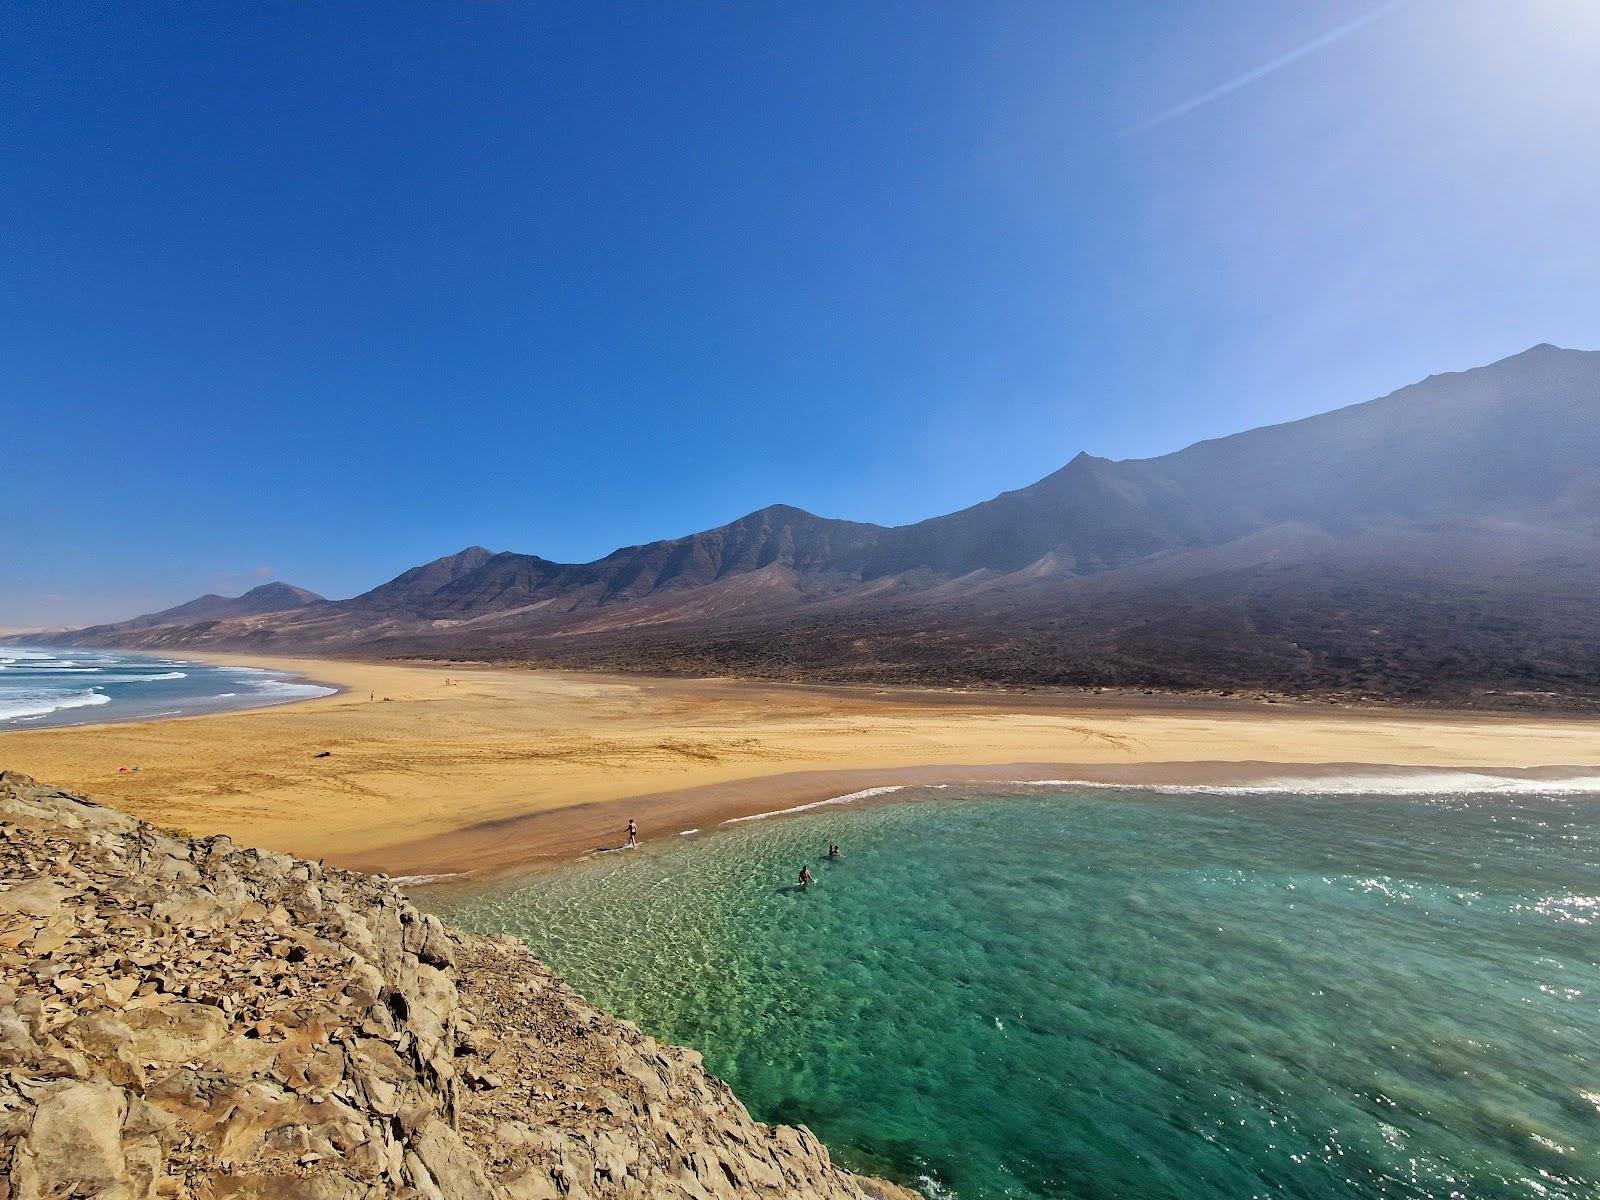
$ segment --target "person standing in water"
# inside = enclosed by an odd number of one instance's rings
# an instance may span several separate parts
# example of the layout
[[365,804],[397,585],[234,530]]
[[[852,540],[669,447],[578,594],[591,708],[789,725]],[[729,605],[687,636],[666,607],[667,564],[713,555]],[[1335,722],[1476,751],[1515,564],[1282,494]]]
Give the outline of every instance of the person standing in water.
[[798,884],[801,888],[805,888],[813,881],[813,877],[810,872],[808,866],[803,865],[799,875]]
[[627,846],[634,847],[638,845],[636,821],[631,817],[628,822],[627,833]]

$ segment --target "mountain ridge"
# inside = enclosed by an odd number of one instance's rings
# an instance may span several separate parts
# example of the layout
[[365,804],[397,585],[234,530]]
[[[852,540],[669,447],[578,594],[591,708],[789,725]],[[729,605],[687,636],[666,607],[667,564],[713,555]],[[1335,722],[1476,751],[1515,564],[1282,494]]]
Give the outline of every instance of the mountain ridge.
[[[1358,630],[1378,628],[1373,612],[1407,629],[1379,658],[1411,661],[1400,647],[1437,641],[1408,614],[1438,607],[1422,597],[1430,587],[1470,648],[1499,645],[1479,674],[1538,682],[1560,674],[1538,649],[1590,624],[1568,604],[1567,576],[1600,581],[1600,353],[1541,345],[1487,366],[1431,376],[1371,401],[1205,441],[1157,458],[1114,460],[1082,452],[1042,479],[954,512],[895,527],[820,516],[788,504],[771,504],[713,529],[618,549],[585,564],[472,547],[422,565],[353,598],[307,604],[285,613],[191,620],[85,629],[83,640],[191,647],[309,649],[373,655],[433,655],[869,680],[1058,684],[1112,679],[1196,687],[1204,672],[1172,671],[1168,651],[1129,652],[1167,628],[1171,654],[1210,660],[1204,629],[1252,648],[1239,661],[1293,658],[1294,622],[1273,611],[1272,596],[1308,626],[1344,629],[1331,661],[1365,662]],[[1400,685],[1379,666],[1345,671],[1346,690],[1429,695],[1420,665]],[[1286,691],[1337,688],[1339,671],[1316,669],[1274,681]],[[1561,686],[1600,689],[1600,667],[1580,652],[1579,673]],[[947,647],[948,662],[927,663],[916,647],[934,637]],[[1264,682],[1255,667],[1217,679],[1233,686]],[[809,634],[776,658],[761,642]],[[1546,574],[1557,580],[1545,601],[1529,582]],[[1540,560],[1522,550],[1546,543],[1567,548]],[[1397,561],[1387,548],[1404,543],[1412,557]],[[1471,690],[1470,672],[1450,685]],[[1372,613],[1349,607],[1357,595]]]
[[121,625],[134,628],[144,628],[183,621],[204,620],[218,620],[290,611],[326,602],[324,597],[305,589],[279,581],[275,581],[254,587],[237,597],[227,597],[210,593],[171,608],[133,618]]

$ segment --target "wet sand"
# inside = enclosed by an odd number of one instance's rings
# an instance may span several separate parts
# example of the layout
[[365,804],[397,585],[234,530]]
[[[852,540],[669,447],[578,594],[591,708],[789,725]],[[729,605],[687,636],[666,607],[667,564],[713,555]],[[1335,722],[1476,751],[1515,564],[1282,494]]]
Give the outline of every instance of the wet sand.
[[339,695],[268,709],[158,722],[0,733],[0,766],[103,799],[160,824],[394,875],[496,870],[620,843],[630,815],[647,839],[869,788],[902,784],[1060,778],[1157,783],[1244,783],[1287,774],[1351,774],[1370,764],[1417,768],[1600,767],[1600,722],[1573,718],[1420,713],[1168,698],[857,689],[437,665],[399,665],[265,657],[204,656],[207,660],[287,669],[346,688]]

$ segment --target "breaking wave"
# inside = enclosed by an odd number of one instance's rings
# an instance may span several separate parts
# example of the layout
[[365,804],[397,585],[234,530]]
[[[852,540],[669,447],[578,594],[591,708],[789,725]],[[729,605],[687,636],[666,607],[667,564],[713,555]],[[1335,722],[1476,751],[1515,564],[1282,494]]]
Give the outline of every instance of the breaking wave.
[[1195,794],[1222,795],[1331,795],[1430,796],[1500,794],[1600,794],[1600,774],[1551,770],[1537,774],[1458,770],[1390,771],[1293,774],[1267,777],[1244,784],[1162,784],[1111,782],[1068,778],[1008,781],[1004,786],[1133,790],[1172,795]]
[[888,785],[865,789],[839,796],[780,809],[727,819],[722,824],[736,824],[806,811],[828,806],[846,804],[859,800],[901,791],[916,785]]
[[91,689],[73,692],[19,690],[0,693],[0,721],[38,718],[56,711],[107,704],[111,701],[109,696]]
[[105,675],[96,684],[116,684],[154,682],[183,679],[188,677],[186,672],[178,671],[160,673],[121,675]]
[[[283,671],[266,668],[209,665],[158,657],[0,645],[0,729],[24,725],[32,729],[55,725],[154,719],[196,713],[263,707],[331,695],[338,690],[303,680]],[[63,710],[92,709],[92,715],[70,716]]]
[[279,702],[291,699],[309,699],[336,694],[338,689],[322,685],[282,680],[253,680],[248,682],[255,690],[257,695],[270,696]]
[[735,825],[841,805],[904,791],[938,791],[961,786],[978,792],[994,788],[1045,789],[1084,789],[1145,792],[1166,795],[1277,796],[1288,795],[1350,795],[1410,797],[1414,798],[1495,795],[1579,796],[1600,794],[1600,773],[1552,768],[1520,773],[1460,770],[1384,770],[1294,774],[1266,777],[1244,784],[1163,784],[1063,778],[1010,780],[996,783],[882,785],[796,805],[725,819],[722,825]]

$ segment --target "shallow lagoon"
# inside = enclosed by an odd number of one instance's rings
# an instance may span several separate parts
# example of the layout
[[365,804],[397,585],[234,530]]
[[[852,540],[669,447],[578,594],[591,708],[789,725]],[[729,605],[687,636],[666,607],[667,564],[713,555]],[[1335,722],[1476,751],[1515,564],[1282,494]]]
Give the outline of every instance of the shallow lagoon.
[[[1596,795],[1265,796],[1052,787],[985,794],[932,790],[727,827],[710,835],[655,834],[640,852],[611,854],[484,891],[435,891],[426,901],[468,927],[518,933],[590,998],[663,1038],[696,1046],[762,1119],[809,1124],[846,1164],[961,1197],[1593,1197],[1600,1194],[1600,804]],[[818,878],[807,893],[791,886],[803,862]],[[823,858],[829,841],[843,844],[841,862]]]

